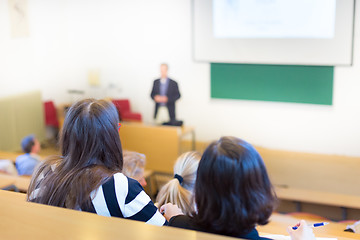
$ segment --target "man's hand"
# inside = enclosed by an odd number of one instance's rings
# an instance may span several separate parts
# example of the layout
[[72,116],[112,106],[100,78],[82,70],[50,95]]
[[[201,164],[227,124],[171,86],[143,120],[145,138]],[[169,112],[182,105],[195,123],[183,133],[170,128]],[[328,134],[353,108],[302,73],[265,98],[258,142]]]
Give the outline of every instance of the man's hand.
[[166,96],[162,96],[163,103],[167,103],[168,101],[168,97]]
[[155,95],[154,100],[156,101],[154,102],[161,103],[167,103],[168,101],[168,100],[167,96]]

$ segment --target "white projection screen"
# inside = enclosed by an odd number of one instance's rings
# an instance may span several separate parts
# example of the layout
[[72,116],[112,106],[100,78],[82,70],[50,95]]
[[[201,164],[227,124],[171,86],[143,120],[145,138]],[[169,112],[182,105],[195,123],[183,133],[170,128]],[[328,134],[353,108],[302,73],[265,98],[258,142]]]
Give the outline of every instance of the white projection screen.
[[321,65],[325,66],[352,65],[354,10],[354,0],[229,0],[193,0],[193,48],[195,60],[209,62],[240,63],[297,65]]

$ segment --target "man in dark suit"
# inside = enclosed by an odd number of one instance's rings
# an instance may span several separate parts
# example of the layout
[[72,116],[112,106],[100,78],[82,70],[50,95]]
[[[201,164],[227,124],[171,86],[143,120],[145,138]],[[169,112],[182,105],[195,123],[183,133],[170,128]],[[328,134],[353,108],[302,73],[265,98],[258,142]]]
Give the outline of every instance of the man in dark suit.
[[[152,90],[151,97],[156,103],[155,108],[154,118],[159,122],[163,121],[164,122],[168,121],[172,122],[176,120],[175,113],[175,103],[180,97],[180,93],[178,88],[178,84],[167,76],[168,68],[168,64],[161,64],[160,69],[161,74],[161,78],[154,81]],[[168,119],[164,118],[164,111],[167,107]]]

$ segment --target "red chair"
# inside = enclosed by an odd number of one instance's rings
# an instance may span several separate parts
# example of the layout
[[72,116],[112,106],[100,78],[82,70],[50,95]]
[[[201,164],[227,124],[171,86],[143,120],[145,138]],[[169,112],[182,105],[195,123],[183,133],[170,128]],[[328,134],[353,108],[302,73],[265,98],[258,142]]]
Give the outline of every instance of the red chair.
[[45,125],[57,128],[59,127],[59,123],[58,121],[56,109],[54,104],[53,101],[46,101],[48,102],[44,102],[45,120]]
[[130,105],[130,103],[128,99],[113,99],[112,101],[113,103],[116,107],[119,113],[119,116],[122,121],[142,121],[142,115],[139,113],[137,113],[131,112]]

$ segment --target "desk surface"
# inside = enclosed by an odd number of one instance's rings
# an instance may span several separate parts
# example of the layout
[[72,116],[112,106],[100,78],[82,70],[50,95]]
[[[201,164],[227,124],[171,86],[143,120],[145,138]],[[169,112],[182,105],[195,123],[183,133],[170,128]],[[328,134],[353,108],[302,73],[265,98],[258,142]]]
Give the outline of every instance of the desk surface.
[[15,162],[16,158],[23,153],[10,152],[2,151],[0,151],[0,159],[7,159],[12,161]]
[[186,126],[180,126],[162,125],[154,124],[150,123],[136,122],[131,122],[123,121],[122,124],[136,126],[147,128],[162,128],[177,129],[181,132],[178,133],[182,134],[186,134],[190,132],[194,131],[194,127]]
[[[0,151],[0,160],[2,159],[6,159],[10,160],[15,163],[17,157],[24,154],[23,152],[12,152]],[[39,153],[39,156],[42,158],[40,159],[44,159],[50,155],[57,155],[56,150],[51,150],[52,149],[48,150],[43,150],[43,151]],[[50,152],[52,154],[46,154]]]
[[20,191],[27,192],[28,188],[30,184],[31,178],[30,176],[15,176],[7,174],[0,173],[0,188],[2,188],[11,185],[15,185]]
[[[360,197],[356,196],[318,191],[301,189],[291,188],[283,188],[277,187],[276,192],[279,199],[296,201],[320,204],[341,207],[345,207],[349,208],[360,209]],[[13,176],[5,174],[0,174],[0,187],[8,186],[12,184],[18,187],[22,191],[27,191],[28,187],[30,183],[30,177],[26,176]],[[153,171],[148,170],[146,175]]]
[[[295,225],[301,220],[291,216],[275,213],[271,217],[270,221],[267,225],[263,226],[258,226],[257,228],[260,233],[263,236],[267,234],[275,234],[288,235],[286,227]],[[336,238],[340,240],[356,239],[360,239],[360,234],[357,234],[348,232],[344,232],[345,227],[346,229],[346,224],[342,223],[330,222],[330,224],[323,227],[313,228],[316,237],[323,237]],[[308,223],[313,223],[315,222],[308,221]]]
[[95,214],[31,203],[21,201],[22,196],[20,196],[16,193],[4,191],[0,191],[0,226],[2,239],[25,239],[29,240],[56,239],[88,239],[86,240],[98,239],[155,240],[181,239],[194,240],[223,240],[232,238],[169,227],[161,227],[153,226],[140,222],[115,218],[99,216]]
[[[184,239],[191,240],[214,239],[223,240],[232,238],[169,227],[160,227],[148,225],[141,222],[100,216],[94,214],[44,205],[25,202],[25,195],[17,193],[0,190],[0,221],[1,237],[5,239],[34,239],[39,240],[52,238],[57,239],[125,239],[130,240],[134,239],[151,240]],[[274,213],[272,216],[270,223],[264,226],[259,226],[258,229],[261,235],[272,234],[278,234],[287,235],[286,228],[287,226],[296,224],[299,220],[293,217]],[[360,239],[360,235],[344,232],[345,224],[332,223],[324,227],[315,228],[314,230],[316,237],[327,237],[338,238],[339,240]]]
[[280,187],[276,187],[276,193],[279,199],[296,201],[327,205],[332,206],[360,209],[360,196],[343,194],[312,190],[303,189],[288,187],[289,188]]

